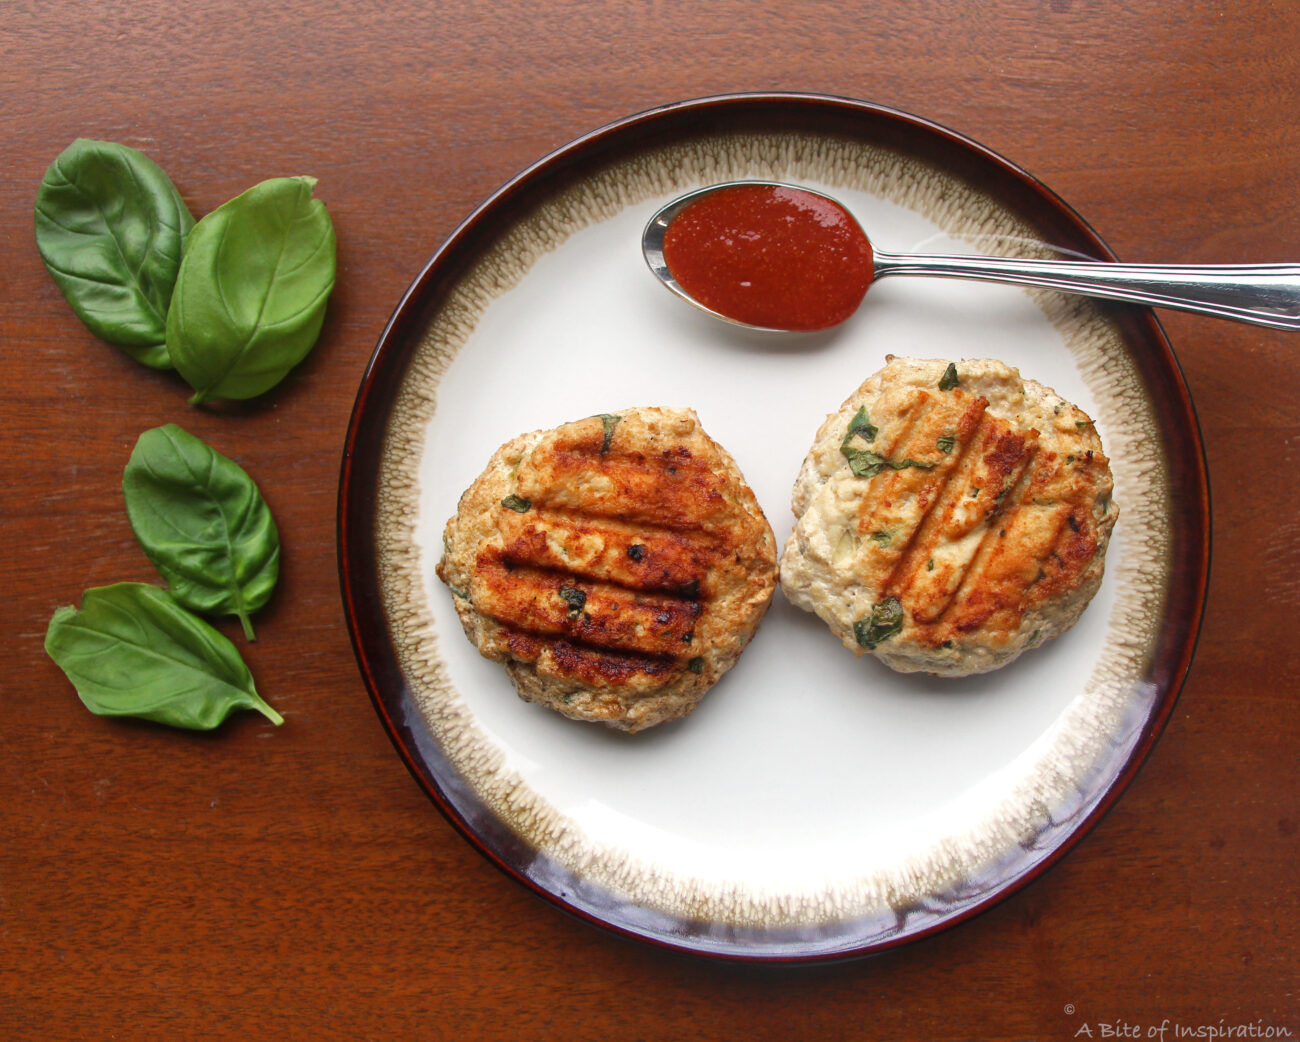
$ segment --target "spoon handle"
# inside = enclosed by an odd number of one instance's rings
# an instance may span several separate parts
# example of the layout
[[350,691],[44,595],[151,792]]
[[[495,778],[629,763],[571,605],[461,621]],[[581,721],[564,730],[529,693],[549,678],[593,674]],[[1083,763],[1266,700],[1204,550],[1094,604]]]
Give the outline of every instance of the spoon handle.
[[984,257],[956,255],[899,255],[876,251],[874,259],[875,279],[891,275],[924,275],[1020,284],[1205,314],[1284,330],[1300,330],[1300,264],[1272,264],[1188,266]]

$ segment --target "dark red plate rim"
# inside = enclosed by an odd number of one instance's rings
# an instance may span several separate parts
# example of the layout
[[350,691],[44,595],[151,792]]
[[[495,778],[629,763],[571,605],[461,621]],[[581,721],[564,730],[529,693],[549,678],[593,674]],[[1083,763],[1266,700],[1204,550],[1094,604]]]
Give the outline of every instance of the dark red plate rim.
[[1191,664],[1204,607],[1210,560],[1210,502],[1204,450],[1192,402],[1176,358],[1158,322],[1147,308],[1105,304],[1128,348],[1160,423],[1170,473],[1172,536],[1165,619],[1144,680],[1155,693],[1144,718],[1101,767],[1090,797],[1065,818],[1050,823],[1035,839],[960,888],[884,917],[793,928],[741,927],[687,920],[642,907],[590,885],[529,845],[487,810],[455,770],[423,723],[391,641],[379,585],[375,530],[378,473],[387,422],[413,353],[437,308],[466,269],[522,214],[570,183],[631,152],[700,135],[789,130],[826,133],[881,144],[938,164],[1001,200],[1035,227],[1043,241],[1102,259],[1116,259],[1095,231],[1052,190],[1001,156],[955,131],[895,109],[849,98],[786,92],[720,95],[670,104],[605,125],[563,146],[513,177],[470,214],[431,257],[400,301],[383,332],[360,383],[341,463],[337,529],[339,570],[345,612],[360,671],[379,717],[408,769],[441,812],[487,860],[547,901],[595,926],[660,947],[737,961],[808,962],[877,953],[943,930],[990,907],[1034,880],[1072,848],[1114,803],[1132,780],[1167,722]]

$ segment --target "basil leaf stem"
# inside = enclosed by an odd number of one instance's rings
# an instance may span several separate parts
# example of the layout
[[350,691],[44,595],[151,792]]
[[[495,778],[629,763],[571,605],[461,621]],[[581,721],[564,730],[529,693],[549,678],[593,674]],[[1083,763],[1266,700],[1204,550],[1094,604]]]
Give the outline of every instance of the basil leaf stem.
[[267,603],[278,580],[280,546],[277,526],[256,484],[241,467],[173,423],[143,432],[123,473],[122,485],[129,521],[144,551],[166,581],[172,596],[183,605],[200,613],[238,616],[248,641],[256,640],[249,615]]
[[35,202],[35,237],[44,263],[75,313],[93,333],[149,367],[165,369],[172,365],[165,341],[166,320],[186,238],[195,221],[171,181],[152,159],[133,148],[110,142],[78,138],[53,161],[42,179]]
[[56,609],[47,629],[44,649],[69,678],[87,709],[98,715],[139,717],[179,728],[207,730],[218,726],[234,709],[255,709],[278,726],[284,719],[257,694],[251,674],[234,645],[214,628],[179,605],[165,590],[144,583],[123,583],[84,591],[81,610],[69,606]]

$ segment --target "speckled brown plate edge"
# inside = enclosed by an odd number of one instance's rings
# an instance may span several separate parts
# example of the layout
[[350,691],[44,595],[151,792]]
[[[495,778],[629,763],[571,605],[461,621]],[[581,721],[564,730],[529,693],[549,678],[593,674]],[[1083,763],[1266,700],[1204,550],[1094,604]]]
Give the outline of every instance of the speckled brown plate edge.
[[819,131],[880,142],[928,160],[978,185],[1032,223],[1046,242],[1104,259],[1116,258],[1081,217],[1045,185],[991,150],[938,124],[886,107],[847,98],[795,93],[719,95],[667,105],[608,124],[565,145],[513,177],[472,212],[432,256],[398,304],[369,361],[354,404],[341,463],[337,525],[339,571],[345,613],[359,668],[378,715],[409,771],[443,814],[492,864],[554,905],[596,926],[666,948],[740,961],[816,961],[876,953],[934,933],[976,915],[1037,878],[1071,849],[1118,799],[1142,765],[1170,716],[1191,664],[1205,601],[1210,555],[1210,503],[1204,451],[1191,398],[1171,346],[1150,310],[1106,304],[1159,420],[1169,472],[1171,521],[1167,613],[1144,680],[1155,692],[1141,725],[1099,770],[1106,780],[1090,801],[1040,831],[1031,847],[1017,849],[961,888],[885,917],[796,928],[752,929],[686,920],[637,906],[587,883],[520,839],[481,804],[460,778],[424,725],[390,639],[378,577],[374,504],[387,421],[405,371],[439,302],[473,262],[516,219],[556,190],[624,152],[702,134],[790,129]]

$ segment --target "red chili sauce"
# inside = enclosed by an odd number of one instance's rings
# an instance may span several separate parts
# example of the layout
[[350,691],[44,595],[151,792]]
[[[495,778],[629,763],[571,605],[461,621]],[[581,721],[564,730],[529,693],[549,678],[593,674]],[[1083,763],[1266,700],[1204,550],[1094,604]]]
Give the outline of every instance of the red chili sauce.
[[766,185],[737,185],[702,196],[675,216],[664,233],[663,254],[670,273],[688,294],[705,306],[733,320],[767,328],[803,331],[824,329],[845,321],[859,306],[874,274],[871,244],[853,217],[835,201],[801,189]]

